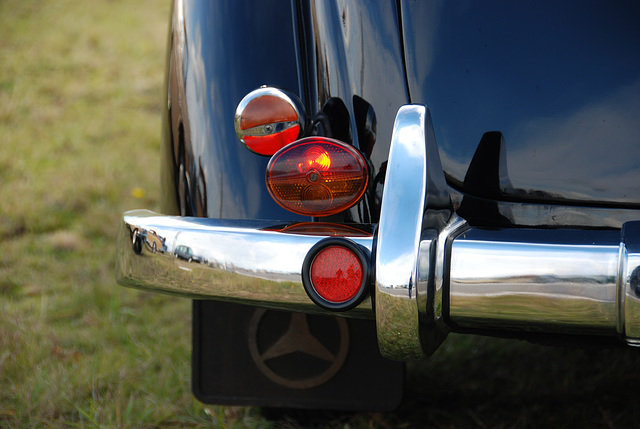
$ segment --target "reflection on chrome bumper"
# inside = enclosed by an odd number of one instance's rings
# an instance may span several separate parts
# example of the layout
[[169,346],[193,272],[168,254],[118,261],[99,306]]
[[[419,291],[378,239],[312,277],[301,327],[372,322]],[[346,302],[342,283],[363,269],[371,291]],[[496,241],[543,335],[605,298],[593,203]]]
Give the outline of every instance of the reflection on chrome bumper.
[[[145,210],[125,212],[117,240],[116,269],[118,282],[127,286],[176,294],[197,299],[224,300],[242,302],[259,306],[305,312],[324,312],[307,295],[302,284],[301,275],[303,260],[312,246],[327,236],[291,234],[283,230],[283,223],[247,221],[233,221],[214,219],[164,216]],[[373,318],[370,300],[366,300],[356,308],[349,311],[348,315],[366,318]],[[371,250],[372,246],[372,236],[351,236],[352,240]],[[152,248],[157,236],[164,246]]]
[[[354,229],[345,228],[333,234],[348,238],[371,251],[375,271],[370,296],[357,307],[341,314],[352,317],[375,318],[381,354],[389,358],[403,360],[421,358],[433,352],[450,331],[504,333],[508,332],[583,335],[618,337],[632,345],[640,345],[640,222],[627,222],[620,231],[485,229],[471,228],[453,212],[436,147],[428,111],[425,107],[412,105],[401,108],[396,119],[385,180],[380,221],[375,236],[366,224]],[[303,288],[301,275],[304,258],[316,243],[329,236],[297,232],[273,221],[240,221],[162,216],[145,210],[125,212],[119,229],[116,256],[117,280],[127,286],[177,294],[193,298],[233,301],[265,307],[305,312],[327,312],[312,302]]]
[[623,262],[620,258],[620,231],[604,231],[504,230],[470,230],[453,243],[451,256],[450,319],[457,326],[467,328],[587,334],[614,335],[622,331],[619,301],[619,265]]

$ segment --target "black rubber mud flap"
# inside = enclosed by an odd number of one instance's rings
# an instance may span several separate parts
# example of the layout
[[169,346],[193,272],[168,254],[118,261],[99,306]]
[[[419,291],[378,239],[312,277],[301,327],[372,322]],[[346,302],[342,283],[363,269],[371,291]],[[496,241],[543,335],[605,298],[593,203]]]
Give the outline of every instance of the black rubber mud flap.
[[268,310],[236,304],[205,301],[193,301],[193,392],[201,402],[213,404],[360,411],[366,410],[389,411],[395,409],[400,403],[403,391],[404,365],[381,357],[378,350],[374,321],[369,321]]

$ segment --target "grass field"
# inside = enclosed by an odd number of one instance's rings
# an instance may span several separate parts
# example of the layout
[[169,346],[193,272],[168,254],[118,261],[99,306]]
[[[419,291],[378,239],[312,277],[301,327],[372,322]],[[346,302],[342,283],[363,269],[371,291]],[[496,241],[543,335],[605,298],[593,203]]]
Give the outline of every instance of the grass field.
[[[120,212],[135,208],[158,209],[160,126],[164,56],[170,3],[166,0],[96,0],[90,1],[0,0],[0,427],[297,427],[293,421],[265,421],[256,409],[208,406],[193,399],[190,390],[190,301],[129,290],[114,284],[114,239]],[[406,401],[397,412],[389,414],[355,414],[324,422],[321,427],[543,427],[640,427],[640,419],[634,411],[640,389],[640,367],[636,351],[624,349],[598,351],[544,347],[516,341],[472,337],[452,336],[430,361],[409,366]]]

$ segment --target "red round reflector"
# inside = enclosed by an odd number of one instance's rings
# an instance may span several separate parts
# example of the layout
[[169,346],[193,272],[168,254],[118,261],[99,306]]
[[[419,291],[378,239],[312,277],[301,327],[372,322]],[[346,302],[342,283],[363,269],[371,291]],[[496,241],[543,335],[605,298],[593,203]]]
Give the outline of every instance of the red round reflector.
[[368,250],[346,238],[329,237],[322,240],[312,247],[305,259],[302,271],[302,278],[304,287],[311,300],[321,307],[332,311],[342,311],[350,309],[358,305],[367,294],[369,265],[370,259]]
[[300,101],[295,95],[286,91],[270,87],[262,87],[246,95],[237,107],[235,117],[235,130],[240,141],[249,149],[257,154],[271,156],[283,147],[301,137],[304,133],[305,121],[304,110]]
[[317,293],[324,299],[333,303],[344,303],[356,296],[362,286],[363,274],[362,265],[356,255],[351,251],[345,248],[338,246],[330,246],[320,251],[316,256],[311,264],[310,271],[310,279],[313,286]]
[[266,179],[267,187],[274,200],[284,208],[298,214],[313,216],[325,216],[337,213],[354,205],[364,195],[368,182],[368,173],[366,161],[356,149],[339,141],[322,137],[309,137],[295,142],[283,148],[274,155],[267,166]]

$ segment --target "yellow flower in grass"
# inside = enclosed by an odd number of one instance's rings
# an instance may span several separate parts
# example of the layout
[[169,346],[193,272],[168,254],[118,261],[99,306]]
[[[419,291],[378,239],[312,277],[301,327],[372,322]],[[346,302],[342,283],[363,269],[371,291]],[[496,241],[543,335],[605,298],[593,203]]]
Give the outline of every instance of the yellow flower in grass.
[[134,198],[138,199],[142,199],[146,195],[146,191],[143,189],[139,187],[136,187],[132,189],[131,194]]

